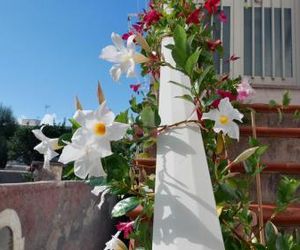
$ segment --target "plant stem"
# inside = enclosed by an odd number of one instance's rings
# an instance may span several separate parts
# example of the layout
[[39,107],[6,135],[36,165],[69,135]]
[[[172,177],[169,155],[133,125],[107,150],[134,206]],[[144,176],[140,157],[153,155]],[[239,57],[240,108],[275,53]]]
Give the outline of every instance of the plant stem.
[[[261,176],[260,172],[258,172],[255,177],[256,179],[256,187],[258,206],[258,218],[260,231],[259,229],[259,235],[260,243],[264,245],[265,245],[264,225],[263,218],[262,198],[261,181]],[[251,116],[252,132],[254,139],[257,139],[256,126],[255,115],[255,111],[253,110],[251,110]],[[259,162],[257,165],[257,168],[260,168]]]
[[185,121],[181,121],[170,125],[163,125],[158,127],[158,132],[160,133],[164,131],[165,130],[180,126],[181,125],[185,125],[190,123],[194,123],[200,126],[200,128],[206,131],[209,131],[205,128],[204,128],[199,120],[183,120]]

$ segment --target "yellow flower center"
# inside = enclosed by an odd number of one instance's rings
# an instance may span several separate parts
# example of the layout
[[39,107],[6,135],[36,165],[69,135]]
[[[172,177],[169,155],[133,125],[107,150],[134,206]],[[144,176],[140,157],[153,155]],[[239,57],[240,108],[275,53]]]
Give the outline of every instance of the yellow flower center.
[[229,123],[229,119],[228,116],[222,115],[219,117],[219,122],[223,125],[225,125]]
[[103,136],[106,132],[106,127],[104,123],[103,122],[99,122],[94,125],[94,130],[95,134],[99,136]]

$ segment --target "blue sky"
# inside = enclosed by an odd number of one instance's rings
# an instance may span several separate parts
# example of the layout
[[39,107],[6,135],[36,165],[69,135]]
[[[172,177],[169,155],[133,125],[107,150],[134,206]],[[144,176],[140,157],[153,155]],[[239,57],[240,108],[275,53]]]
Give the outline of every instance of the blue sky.
[[110,35],[113,31],[121,34],[127,31],[128,25],[127,19],[128,13],[135,13],[145,7],[145,0],[4,0],[0,0],[0,102],[12,108],[16,117],[41,118],[45,113],[45,105],[49,105],[48,113],[56,113],[59,120],[73,115],[74,109],[74,97],[78,95],[85,109],[93,109],[97,107],[96,91],[97,81],[100,80],[109,106],[114,112],[118,112],[128,107],[128,101],[132,93],[129,87],[129,83],[137,83],[135,79],[128,80],[123,77],[119,83],[114,83],[108,73],[111,64],[98,58],[101,49],[111,43]]

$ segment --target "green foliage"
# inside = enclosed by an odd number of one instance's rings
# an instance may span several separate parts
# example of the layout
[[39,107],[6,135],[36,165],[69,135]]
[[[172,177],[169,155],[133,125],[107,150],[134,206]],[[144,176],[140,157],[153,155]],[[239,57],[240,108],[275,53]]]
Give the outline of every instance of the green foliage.
[[289,204],[300,200],[299,197],[296,197],[296,192],[298,189],[300,185],[300,180],[296,180],[296,179],[285,176],[281,179],[281,180],[278,187],[276,203],[277,205],[276,212],[281,212],[285,210]]
[[139,199],[138,198],[133,196],[134,197],[129,197],[122,200],[117,203],[114,207],[112,211],[112,217],[119,217],[124,215],[128,212],[132,210],[137,207],[140,203]]
[[108,182],[113,181],[121,181],[125,178],[129,176],[129,166],[127,160],[120,155],[118,154],[113,154],[102,159],[102,161],[103,167],[107,174],[107,180]]
[[189,57],[188,52],[187,35],[184,28],[179,25],[177,25],[174,31],[174,41],[175,45],[172,51],[172,54],[173,58],[178,66],[183,70],[185,67],[187,58]]
[[149,106],[145,106],[141,112],[140,117],[141,117],[141,121],[144,127],[149,128],[153,128],[157,127],[160,123],[161,122],[160,119],[157,108],[153,109],[153,108]]
[[8,141],[13,135],[17,127],[16,119],[14,118],[12,110],[8,107],[5,106],[0,103],[0,168],[5,168],[8,158]]
[[17,128],[17,123],[12,111],[10,108],[5,106],[0,103],[0,137],[6,138],[7,139],[11,137],[14,133],[16,128]]
[[[19,126],[16,130],[14,135],[10,139],[8,142],[8,155],[10,160],[16,160],[24,163],[30,165],[32,161],[36,160],[41,161],[43,160],[43,156],[33,149],[40,141],[36,138],[32,132],[33,129],[39,129],[39,127],[23,126]],[[62,134],[66,134],[70,135],[71,129],[62,124],[63,125],[47,126],[43,127],[43,132],[47,137],[52,138],[56,138],[61,137]],[[62,141],[62,139],[66,139],[63,135],[59,143],[65,144]]]
[[283,107],[285,107],[289,106],[289,105],[291,101],[291,99],[289,91],[285,91],[283,95],[282,102]]
[[8,151],[7,146],[7,142],[6,138],[5,138],[2,136],[0,136],[0,168],[5,168],[7,162],[8,156],[7,157]]

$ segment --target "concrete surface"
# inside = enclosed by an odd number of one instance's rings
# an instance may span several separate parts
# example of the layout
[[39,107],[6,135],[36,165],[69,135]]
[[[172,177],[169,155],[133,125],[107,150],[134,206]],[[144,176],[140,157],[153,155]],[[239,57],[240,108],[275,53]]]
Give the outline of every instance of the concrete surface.
[[105,242],[107,242],[115,231],[114,224],[111,219],[110,212],[116,201],[115,197],[108,197],[106,202],[103,206],[101,212],[95,205],[96,197],[90,193],[91,187],[81,182],[69,181],[71,182],[60,182],[50,181],[48,182],[42,182],[15,184],[0,184],[0,212],[6,209],[11,209],[15,210],[20,220],[22,229],[22,235],[25,239],[25,250],[99,250],[104,249]]

